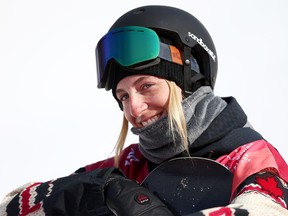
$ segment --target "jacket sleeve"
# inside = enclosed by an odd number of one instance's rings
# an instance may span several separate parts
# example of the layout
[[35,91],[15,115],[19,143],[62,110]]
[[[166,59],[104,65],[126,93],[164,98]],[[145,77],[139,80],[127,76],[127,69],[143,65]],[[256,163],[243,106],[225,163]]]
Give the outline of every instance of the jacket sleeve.
[[234,176],[233,185],[233,195],[231,203],[227,206],[203,210],[203,211],[192,214],[194,216],[213,215],[217,216],[226,213],[225,215],[236,215],[234,216],[251,215],[257,216],[270,215],[284,216],[288,215],[287,207],[288,203],[287,180],[288,182],[288,168],[286,163],[277,150],[270,144],[264,140],[259,140],[240,147],[236,149],[228,155],[225,155],[217,160],[232,171]]
[[85,172],[68,176],[45,182],[29,183],[9,193],[3,200],[0,205],[0,216],[28,215],[30,216],[43,215],[100,215],[114,215],[106,206],[104,198],[104,185],[110,175],[116,168],[106,168],[104,169],[99,169],[89,172]]
[[233,199],[232,203],[241,205],[250,212],[251,215],[288,215],[287,205],[288,203],[288,195],[287,182],[280,178],[276,173],[268,170],[252,175],[245,180],[238,188],[236,197]]

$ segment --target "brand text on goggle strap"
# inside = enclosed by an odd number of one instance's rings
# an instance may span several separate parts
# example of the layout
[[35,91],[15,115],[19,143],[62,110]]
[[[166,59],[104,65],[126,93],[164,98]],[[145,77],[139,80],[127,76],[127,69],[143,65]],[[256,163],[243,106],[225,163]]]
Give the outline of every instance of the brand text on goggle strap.
[[193,40],[197,41],[197,43],[201,45],[208,53],[212,58],[214,61],[215,63],[216,59],[216,55],[207,47],[202,40],[202,38],[199,38],[195,35],[190,32],[188,32],[188,36],[192,38]]

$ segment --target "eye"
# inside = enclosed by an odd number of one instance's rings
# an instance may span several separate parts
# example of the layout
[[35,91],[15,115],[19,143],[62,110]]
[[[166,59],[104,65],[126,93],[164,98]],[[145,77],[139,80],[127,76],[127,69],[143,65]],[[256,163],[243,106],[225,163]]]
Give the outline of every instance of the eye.
[[123,94],[118,96],[118,100],[122,101],[120,102],[126,101],[129,97],[129,95],[127,94]]
[[145,90],[146,89],[148,89],[152,86],[154,85],[151,83],[146,83],[141,87]]

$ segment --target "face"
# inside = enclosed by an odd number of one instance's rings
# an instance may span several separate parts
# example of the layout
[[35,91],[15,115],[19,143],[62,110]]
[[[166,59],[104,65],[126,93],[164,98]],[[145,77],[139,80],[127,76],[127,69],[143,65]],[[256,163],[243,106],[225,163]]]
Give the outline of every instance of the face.
[[146,75],[134,75],[123,78],[119,83],[116,88],[116,94],[118,99],[122,102],[124,114],[126,118],[133,126],[137,128],[144,127],[156,121],[163,115],[167,113],[167,109],[170,89],[165,79],[159,78],[154,76]]

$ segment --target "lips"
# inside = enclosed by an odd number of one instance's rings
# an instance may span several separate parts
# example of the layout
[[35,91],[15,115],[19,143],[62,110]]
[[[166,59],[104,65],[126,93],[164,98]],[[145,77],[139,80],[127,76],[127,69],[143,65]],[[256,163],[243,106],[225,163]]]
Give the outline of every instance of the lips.
[[148,119],[144,121],[140,121],[137,123],[143,127],[145,127],[152,124],[157,121],[160,117],[162,115],[155,115],[157,116],[153,116],[153,117]]

